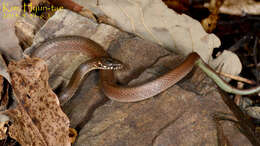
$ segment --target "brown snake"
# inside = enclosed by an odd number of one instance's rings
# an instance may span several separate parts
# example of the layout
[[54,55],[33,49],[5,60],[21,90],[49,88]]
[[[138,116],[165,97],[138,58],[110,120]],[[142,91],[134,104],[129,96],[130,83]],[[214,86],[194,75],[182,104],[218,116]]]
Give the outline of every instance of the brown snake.
[[[97,67],[98,63],[102,57],[108,58],[108,56],[101,46],[95,42],[89,39],[83,37],[77,36],[62,36],[47,41],[38,46],[34,50],[31,55],[33,57],[39,57],[45,60],[49,59],[51,57],[57,53],[65,51],[69,53],[70,52],[80,52],[84,54],[89,58],[87,62],[83,63],[74,73],[68,85],[65,90],[60,93],[59,97],[62,104],[72,97],[79,85],[85,75],[90,71],[94,69],[101,69]],[[116,85],[114,77],[112,70],[101,70],[100,72],[101,82],[102,88],[106,96],[111,99],[122,102],[131,102],[140,101],[148,98],[158,94],[173,85],[185,76],[190,72],[193,66],[193,61],[200,57],[196,53],[192,53],[187,58],[182,64],[173,70],[154,80],[137,86],[129,87],[128,86],[124,87]],[[111,66],[114,67],[120,68],[120,61],[116,62],[113,58],[113,60],[109,62],[115,66]],[[94,60],[94,58],[98,58]]]
[[227,92],[232,93],[244,95],[253,93],[260,90],[260,87],[250,89],[242,90],[234,88],[230,86],[219,77],[210,67],[203,63],[200,57],[197,53],[190,53],[186,58],[183,63],[174,69],[163,75],[149,82],[147,82],[137,86],[118,86],[115,81],[114,75],[112,70],[121,68],[122,66],[121,62],[117,60],[109,58],[107,54],[100,45],[93,41],[89,39],[83,37],[77,36],[65,36],[59,37],[46,41],[36,48],[34,50],[32,53],[32,57],[39,57],[45,60],[60,52],[80,52],[84,54],[88,59],[88,61],[80,65],[80,67],[74,72],[70,81],[67,87],[59,96],[62,104],[71,98],[80,84],[84,76],[90,71],[96,69],[101,69],[100,74],[102,89],[107,97],[113,100],[121,102],[134,102],[143,100],[149,98],[158,94],[170,87],[187,75],[192,69],[194,65],[198,66],[218,84],[221,88]]

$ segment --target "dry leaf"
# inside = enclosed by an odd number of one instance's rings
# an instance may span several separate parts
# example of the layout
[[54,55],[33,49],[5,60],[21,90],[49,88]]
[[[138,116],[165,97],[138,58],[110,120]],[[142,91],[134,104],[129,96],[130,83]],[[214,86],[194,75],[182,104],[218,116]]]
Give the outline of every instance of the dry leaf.
[[43,60],[36,58],[27,58],[16,62],[11,62],[8,67],[11,75],[12,81],[12,85],[16,99],[18,103],[16,107],[5,112],[11,119],[12,124],[9,128],[9,135],[16,140],[23,146],[32,145],[64,146],[70,146],[69,137],[69,120],[66,115],[62,111],[57,97],[51,89],[48,84],[49,72],[48,74],[47,66]]
[[[220,13],[228,14],[233,15],[240,15],[242,16],[246,14],[257,15],[259,15],[260,13],[260,2],[259,2],[252,0],[225,0],[223,5],[220,8]],[[209,7],[209,4],[205,4],[205,7]]]
[[187,11],[188,11],[189,7],[188,9],[189,5],[190,5],[188,1],[174,0],[163,0],[164,3],[170,8],[180,13]]
[[217,22],[219,17],[218,16],[220,6],[223,4],[224,0],[211,0],[209,9],[210,9],[211,14],[206,18],[201,21],[201,23],[203,27],[206,31],[206,32],[210,33],[216,28]]
[[201,21],[201,23],[204,28],[207,32],[212,32],[216,27],[218,19],[218,14],[212,14],[210,15],[206,18]]
[[[229,74],[236,74],[236,75],[240,73],[242,69],[242,65],[239,60],[238,56],[233,53],[233,52],[225,50],[224,52],[215,59],[210,61],[210,65],[212,68],[216,68],[222,72]],[[223,78],[226,80],[230,80],[230,78]]]

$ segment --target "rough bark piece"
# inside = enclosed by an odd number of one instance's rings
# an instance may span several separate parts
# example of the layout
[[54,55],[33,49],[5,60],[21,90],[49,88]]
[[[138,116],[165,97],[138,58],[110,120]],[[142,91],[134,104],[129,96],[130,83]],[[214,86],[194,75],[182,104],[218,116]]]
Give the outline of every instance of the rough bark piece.
[[69,120],[66,115],[62,111],[57,97],[51,89],[48,84],[49,73],[48,72],[46,63],[42,60],[38,58],[27,58],[17,62],[11,62],[8,67],[11,75],[12,81],[12,85],[18,104],[15,109],[9,109],[6,113],[12,120],[13,124],[9,127],[9,135],[13,138],[17,140],[20,144],[24,146],[31,145],[43,145],[54,146],[61,145],[68,146],[70,145],[69,138]]

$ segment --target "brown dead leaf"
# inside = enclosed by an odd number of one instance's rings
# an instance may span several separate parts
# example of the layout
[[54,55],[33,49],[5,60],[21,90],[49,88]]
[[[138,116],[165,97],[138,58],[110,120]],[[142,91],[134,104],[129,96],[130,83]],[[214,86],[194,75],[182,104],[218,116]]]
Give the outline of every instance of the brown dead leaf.
[[175,0],[163,0],[164,3],[170,8],[176,11],[177,12],[181,13],[187,11],[188,10],[188,6],[185,2],[187,1]]
[[94,15],[89,9],[85,8],[83,10],[83,6],[79,5],[80,4],[73,2],[75,1],[69,0],[49,0],[50,3],[56,6],[61,6],[66,9],[69,9],[70,10],[78,13],[95,21],[96,21],[96,19]]
[[36,58],[27,58],[16,62],[11,62],[8,67],[11,75],[12,81],[12,85],[16,99],[18,103],[16,107],[5,112],[11,119],[12,124],[9,128],[9,135],[16,140],[23,146],[31,145],[66,146],[70,146],[69,135],[69,120],[66,115],[62,111],[57,97],[51,89],[48,83],[49,74],[48,73],[47,66],[43,60]]
[[27,3],[28,7],[30,13],[33,9],[33,8],[37,7],[40,3],[45,3],[49,0],[31,0],[29,4],[28,5]]
[[78,135],[77,131],[75,130],[77,129],[71,128],[69,129],[70,133],[70,142],[73,143],[75,142]]
[[211,33],[216,27],[217,23],[219,16],[218,18],[219,8],[220,8],[224,1],[225,0],[211,0],[210,3],[209,9],[211,13],[207,18],[203,19],[201,23],[206,32]]

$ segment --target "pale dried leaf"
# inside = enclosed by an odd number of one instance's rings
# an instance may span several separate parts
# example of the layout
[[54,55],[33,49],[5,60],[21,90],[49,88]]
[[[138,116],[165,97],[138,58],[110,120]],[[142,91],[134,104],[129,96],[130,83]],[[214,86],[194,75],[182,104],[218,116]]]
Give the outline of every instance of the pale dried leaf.
[[12,85],[18,105],[13,109],[9,109],[6,113],[12,120],[13,124],[9,128],[9,135],[13,138],[17,140],[21,145],[41,145],[58,146],[56,145],[68,146],[70,145],[69,138],[69,120],[66,115],[62,111],[57,97],[51,89],[48,84],[48,80],[49,76],[47,66],[44,61],[38,58],[28,58],[15,62],[11,62],[8,67],[11,75],[12,81]]
[[[259,15],[260,13],[260,2],[257,2],[253,0],[225,0],[223,5],[220,8],[220,13],[228,14],[233,15],[240,15],[242,16],[246,14],[257,15]],[[207,8],[207,5],[206,6]]]
[[[225,50],[224,52],[215,59],[210,61],[210,63],[209,63],[211,67],[220,71],[228,74],[237,75],[241,72],[242,68],[242,64],[241,64],[239,59],[237,55],[230,51]],[[230,80],[229,78],[228,80]]]

